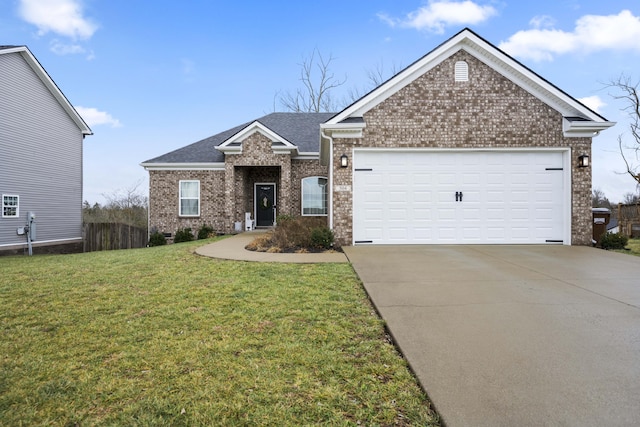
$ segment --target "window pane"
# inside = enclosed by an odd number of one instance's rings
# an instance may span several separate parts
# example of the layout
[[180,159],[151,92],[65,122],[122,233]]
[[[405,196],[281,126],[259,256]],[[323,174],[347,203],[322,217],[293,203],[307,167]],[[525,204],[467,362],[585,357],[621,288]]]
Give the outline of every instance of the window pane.
[[2,217],[18,217],[19,196],[15,195],[2,195]]
[[187,182],[181,182],[181,197],[197,198],[198,196],[199,182],[195,181],[189,181]]
[[199,216],[199,181],[180,181],[180,216]]
[[198,199],[182,199],[181,202],[181,210],[180,214],[185,216],[189,215],[193,216],[194,215],[198,215],[198,205],[199,203]]
[[311,177],[303,179],[302,184],[302,205],[303,215],[327,215],[327,179],[320,177]]

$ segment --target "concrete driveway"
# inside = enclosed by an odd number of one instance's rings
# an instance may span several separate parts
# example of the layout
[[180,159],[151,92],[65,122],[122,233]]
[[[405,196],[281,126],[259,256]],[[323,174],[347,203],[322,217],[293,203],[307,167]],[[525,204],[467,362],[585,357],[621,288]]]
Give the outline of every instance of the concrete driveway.
[[376,307],[386,322],[391,333],[447,426],[605,426],[640,425],[640,258],[586,247],[546,246],[359,246],[343,248]]

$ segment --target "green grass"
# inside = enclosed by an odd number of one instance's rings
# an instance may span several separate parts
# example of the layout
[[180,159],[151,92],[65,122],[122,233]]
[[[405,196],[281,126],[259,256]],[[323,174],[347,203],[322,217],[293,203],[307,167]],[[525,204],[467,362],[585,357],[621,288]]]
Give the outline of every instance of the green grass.
[[349,264],[294,265],[224,261],[200,257],[192,253],[203,241],[144,249],[60,256],[0,257],[0,425],[183,425],[187,426],[210,425],[438,425],[438,420],[404,361],[385,337],[384,324],[376,315]]
[[619,252],[629,254],[636,256],[640,256],[640,238],[632,238],[634,239],[629,239],[629,240],[624,250],[618,250],[615,252]]

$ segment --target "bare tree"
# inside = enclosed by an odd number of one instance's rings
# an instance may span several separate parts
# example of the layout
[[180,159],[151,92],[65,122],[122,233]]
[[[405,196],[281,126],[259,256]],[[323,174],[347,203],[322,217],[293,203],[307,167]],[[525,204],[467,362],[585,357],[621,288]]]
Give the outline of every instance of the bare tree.
[[381,61],[373,68],[366,70],[367,78],[367,83],[361,88],[356,87],[352,88],[348,91],[346,104],[351,103],[356,101],[365,95],[370,91],[378,87],[391,77],[397,74],[402,68],[394,63],[388,73],[385,69],[384,62]]
[[601,189],[596,188],[592,190],[592,207],[602,207],[612,209],[612,206],[610,202]]
[[115,191],[110,194],[103,194],[103,197],[107,200],[106,207],[125,210],[135,208],[142,207],[146,208],[148,203],[148,198],[139,189],[142,184],[142,180],[139,180],[129,187],[124,189],[120,189]]
[[147,227],[147,221],[148,198],[138,189],[142,184],[141,180],[129,187],[125,189],[116,190],[109,194],[102,194],[106,201],[105,205],[101,206],[96,202],[92,207],[86,200],[83,205],[83,221],[86,223],[95,223],[110,222],[121,223],[139,227]]
[[346,82],[346,78],[341,80],[336,78],[330,67],[334,59],[331,54],[327,59],[315,48],[310,57],[304,58],[301,64],[300,77],[299,79],[302,83],[302,87],[293,92],[288,92],[280,96],[280,103],[287,110],[295,112],[326,112],[335,111],[339,108],[332,96],[332,91],[341,86]]
[[636,193],[628,192],[630,193],[625,193],[623,197],[623,204],[628,205],[637,204],[640,200],[640,196]]
[[[609,83],[608,86],[615,89],[616,93],[610,95],[615,99],[623,101],[624,105],[623,111],[627,112],[630,118],[629,128],[633,141],[629,144],[625,144],[623,140],[623,135],[618,136],[619,149],[626,166],[626,171],[640,186],[640,175],[639,171],[640,165],[640,80],[634,83],[630,76],[621,75],[619,78]],[[625,151],[631,151],[635,157],[635,160],[629,158]]]

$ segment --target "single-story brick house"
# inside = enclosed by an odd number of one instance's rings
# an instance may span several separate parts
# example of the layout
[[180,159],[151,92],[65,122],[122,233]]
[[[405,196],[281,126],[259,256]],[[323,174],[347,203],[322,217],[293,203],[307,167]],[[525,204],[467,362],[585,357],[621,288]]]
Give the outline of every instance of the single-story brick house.
[[273,113],[142,163],[150,175],[150,227],[169,234],[182,227],[198,228],[202,224],[212,225],[218,232],[233,232],[235,222],[243,221],[248,211],[258,227],[272,226],[277,214],[325,216],[340,245],[369,244],[591,244],[591,138],[613,124],[470,30],[466,28],[339,113]]

